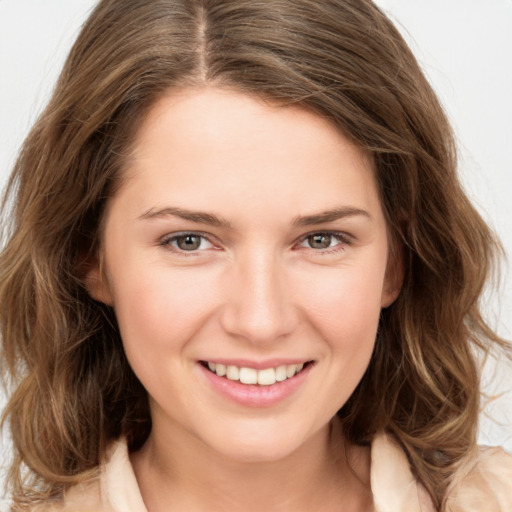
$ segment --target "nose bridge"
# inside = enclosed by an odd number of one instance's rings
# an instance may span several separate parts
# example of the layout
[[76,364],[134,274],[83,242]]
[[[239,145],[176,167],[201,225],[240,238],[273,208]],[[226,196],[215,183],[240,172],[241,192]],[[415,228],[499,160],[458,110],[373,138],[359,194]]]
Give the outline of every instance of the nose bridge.
[[258,250],[251,251],[237,258],[231,278],[231,292],[228,299],[223,316],[224,328],[232,334],[241,336],[253,342],[260,343],[271,342],[288,334],[292,331],[295,325],[295,319],[289,290],[286,281],[286,273],[281,258],[267,248],[263,247]]

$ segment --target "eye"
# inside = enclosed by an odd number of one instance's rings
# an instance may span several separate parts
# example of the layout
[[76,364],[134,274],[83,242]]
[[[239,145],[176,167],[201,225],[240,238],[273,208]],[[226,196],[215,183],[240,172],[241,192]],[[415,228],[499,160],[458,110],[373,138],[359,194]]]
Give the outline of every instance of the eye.
[[164,239],[161,245],[168,247],[181,252],[191,252],[205,250],[213,248],[214,246],[207,238],[197,233],[179,233]]
[[308,235],[300,242],[299,246],[320,251],[325,251],[331,249],[336,250],[340,250],[351,243],[348,236],[341,233],[320,232]]

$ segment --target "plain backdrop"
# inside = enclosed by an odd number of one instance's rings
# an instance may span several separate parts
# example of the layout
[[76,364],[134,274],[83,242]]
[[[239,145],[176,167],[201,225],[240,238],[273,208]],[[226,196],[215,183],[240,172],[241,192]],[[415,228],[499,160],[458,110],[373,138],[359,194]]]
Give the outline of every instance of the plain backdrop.
[[[461,176],[468,192],[485,218],[493,225],[502,239],[509,259],[512,254],[512,75],[512,0],[378,0],[378,4],[391,16],[409,43],[441,99],[455,128],[459,143]],[[0,189],[4,184],[18,149],[28,130],[47,100],[69,49],[80,27],[96,0],[0,0]],[[502,360],[488,363],[484,375],[485,391],[492,398],[482,414],[480,441],[485,444],[500,444],[512,453],[512,366]],[[491,324],[505,337],[512,339],[512,271],[505,265],[498,293],[490,294],[487,309]],[[0,466],[7,460],[8,441],[5,435],[0,450]],[[0,395],[0,410],[3,403]]]

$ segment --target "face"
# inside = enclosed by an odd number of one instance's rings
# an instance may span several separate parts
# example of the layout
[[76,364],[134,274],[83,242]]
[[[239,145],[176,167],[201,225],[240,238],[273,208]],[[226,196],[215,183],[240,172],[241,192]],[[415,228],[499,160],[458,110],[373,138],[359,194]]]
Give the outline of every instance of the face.
[[326,427],[339,408],[346,402],[365,372],[374,346],[380,310],[391,303],[397,294],[395,266],[390,261],[386,226],[369,159],[325,120],[301,109],[272,106],[231,91],[204,88],[175,93],[158,101],[138,131],[124,183],[107,206],[102,243],[105,274],[94,268],[86,279],[91,296],[114,307],[128,360],[150,397],[154,436],[169,435],[199,443],[215,452],[240,460],[271,460],[293,452]]

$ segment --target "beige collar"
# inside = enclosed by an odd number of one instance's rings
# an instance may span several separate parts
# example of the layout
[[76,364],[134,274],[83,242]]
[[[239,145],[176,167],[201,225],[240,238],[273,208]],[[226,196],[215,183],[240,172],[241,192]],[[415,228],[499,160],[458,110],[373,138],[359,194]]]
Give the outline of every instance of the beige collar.
[[436,512],[433,504],[428,494],[422,485],[412,475],[406,455],[395,440],[385,433],[380,433],[373,439],[371,450],[371,485],[376,512]]
[[[371,484],[376,512],[436,512],[425,490],[414,478],[410,470],[406,456],[397,443],[389,435],[379,433],[373,441],[371,449]],[[102,499],[108,503],[116,512],[148,512],[143,502],[128,454],[126,443],[121,439],[112,446],[110,460],[104,467],[100,480]]]

